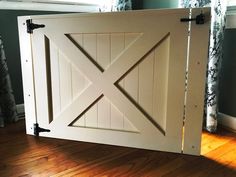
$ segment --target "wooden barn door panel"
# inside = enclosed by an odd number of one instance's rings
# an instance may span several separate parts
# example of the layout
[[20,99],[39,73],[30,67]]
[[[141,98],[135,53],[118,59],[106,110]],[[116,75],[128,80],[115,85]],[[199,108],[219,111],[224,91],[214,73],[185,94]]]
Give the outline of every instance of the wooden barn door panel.
[[188,17],[189,9],[177,9],[173,10],[157,10],[130,12],[68,15],[48,16],[31,16],[33,23],[44,24],[46,28],[34,29],[32,36],[32,48],[34,68],[36,111],[37,124],[51,131],[39,134],[42,136],[117,145],[175,152],[182,152],[182,139],[185,81],[185,74],[187,53],[188,33],[188,23],[181,23],[179,18]]

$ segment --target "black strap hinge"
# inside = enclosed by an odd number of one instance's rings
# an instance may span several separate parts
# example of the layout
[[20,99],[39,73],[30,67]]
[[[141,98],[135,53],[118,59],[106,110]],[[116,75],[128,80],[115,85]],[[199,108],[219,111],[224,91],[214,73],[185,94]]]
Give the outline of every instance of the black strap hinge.
[[196,24],[204,24],[205,22],[205,15],[202,13],[198,15],[194,18],[181,18],[180,21],[183,22],[196,21]]
[[50,130],[39,127],[39,125],[40,124],[36,123],[34,125],[34,134],[35,136],[39,136],[39,133],[42,132],[50,132]]
[[27,33],[28,33],[32,34],[34,29],[43,28],[46,26],[43,24],[36,24],[32,23],[32,19],[27,19],[29,20],[26,20],[27,29]]

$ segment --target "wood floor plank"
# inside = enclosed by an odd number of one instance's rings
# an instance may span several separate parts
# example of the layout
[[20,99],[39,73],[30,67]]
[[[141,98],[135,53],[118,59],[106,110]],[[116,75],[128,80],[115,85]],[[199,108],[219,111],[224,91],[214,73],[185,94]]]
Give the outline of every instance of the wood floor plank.
[[235,151],[236,140],[231,140],[231,141],[213,150],[201,157],[202,158],[192,162],[191,163],[192,167],[186,166],[182,166],[182,170],[186,170],[184,171],[186,172],[182,173],[182,176],[195,177],[208,176],[209,172],[214,171],[220,166],[220,167],[224,167],[223,161],[227,156],[231,154],[232,151]]
[[[194,174],[201,172],[202,172],[200,176],[204,176],[206,175],[205,173],[209,171],[211,166],[213,166],[217,165],[220,160],[220,159],[224,158],[223,155],[235,149],[236,142],[235,139],[232,139],[228,137],[224,139],[227,139],[227,143],[225,143],[225,141],[221,143],[221,146],[219,146],[219,141],[220,137],[215,137],[215,139],[217,146],[213,142],[208,144],[208,146],[212,146],[210,152],[208,149],[206,153],[202,153],[205,155],[197,158],[198,159],[193,160],[188,163],[169,173],[163,176],[167,177],[174,176],[178,177],[178,176],[182,177],[189,176],[194,176]],[[212,148],[213,146],[214,148],[214,149]]]
[[37,138],[33,136],[29,136],[25,134],[25,125],[23,120],[14,124],[9,125],[5,128],[0,128],[0,177],[16,177],[20,176],[25,177],[40,176],[45,177],[49,176],[56,177],[69,177],[73,176],[78,177],[88,176],[97,177],[105,176],[108,177],[112,176],[129,177],[176,177],[232,177],[236,176],[236,134],[220,128],[216,135],[205,132],[202,133],[202,155],[198,157],[197,156],[185,155],[156,151],[144,150],[132,148],[120,147],[89,143],[71,141],[46,138]]

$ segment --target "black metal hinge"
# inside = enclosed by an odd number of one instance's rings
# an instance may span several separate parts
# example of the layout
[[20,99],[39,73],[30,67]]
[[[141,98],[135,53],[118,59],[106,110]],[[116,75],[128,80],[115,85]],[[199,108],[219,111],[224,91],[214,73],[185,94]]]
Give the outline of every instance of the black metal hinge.
[[39,133],[42,132],[50,132],[50,130],[39,127],[39,125],[40,124],[36,123],[34,125],[34,134],[35,136],[39,136]]
[[27,19],[29,20],[26,20],[27,29],[27,33],[28,33],[32,34],[34,29],[43,28],[46,26],[43,24],[36,24],[32,23],[32,19]]
[[181,18],[180,21],[183,22],[196,21],[196,24],[204,24],[205,22],[205,15],[202,13],[198,15],[194,18]]

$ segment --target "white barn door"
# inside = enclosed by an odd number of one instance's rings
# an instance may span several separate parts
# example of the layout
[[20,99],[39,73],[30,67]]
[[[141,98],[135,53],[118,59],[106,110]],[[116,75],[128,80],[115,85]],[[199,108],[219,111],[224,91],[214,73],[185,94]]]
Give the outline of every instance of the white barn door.
[[[185,74],[187,62],[188,30],[189,23],[181,23],[179,19],[189,16],[189,9],[176,9],[174,10],[158,10],[112,13],[82,14],[42,16],[31,16],[32,22],[36,24],[45,24],[44,28],[35,29],[32,34],[26,34],[25,21],[28,17],[19,17],[19,23],[21,38],[21,51],[23,72],[27,130],[27,134],[33,134],[32,125],[37,122],[40,127],[51,130],[48,132],[41,132],[40,136],[109,144],[180,153],[182,151],[183,131],[184,100],[185,96]],[[198,27],[205,29],[206,35],[200,36],[207,38],[208,34],[208,23]],[[32,50],[26,52],[26,47],[31,45],[26,41],[31,41]],[[208,53],[205,48],[203,58]],[[26,63],[24,57],[30,57]],[[201,137],[200,133],[193,136]],[[198,91],[203,93],[204,89]],[[199,121],[203,120],[199,116]]]

